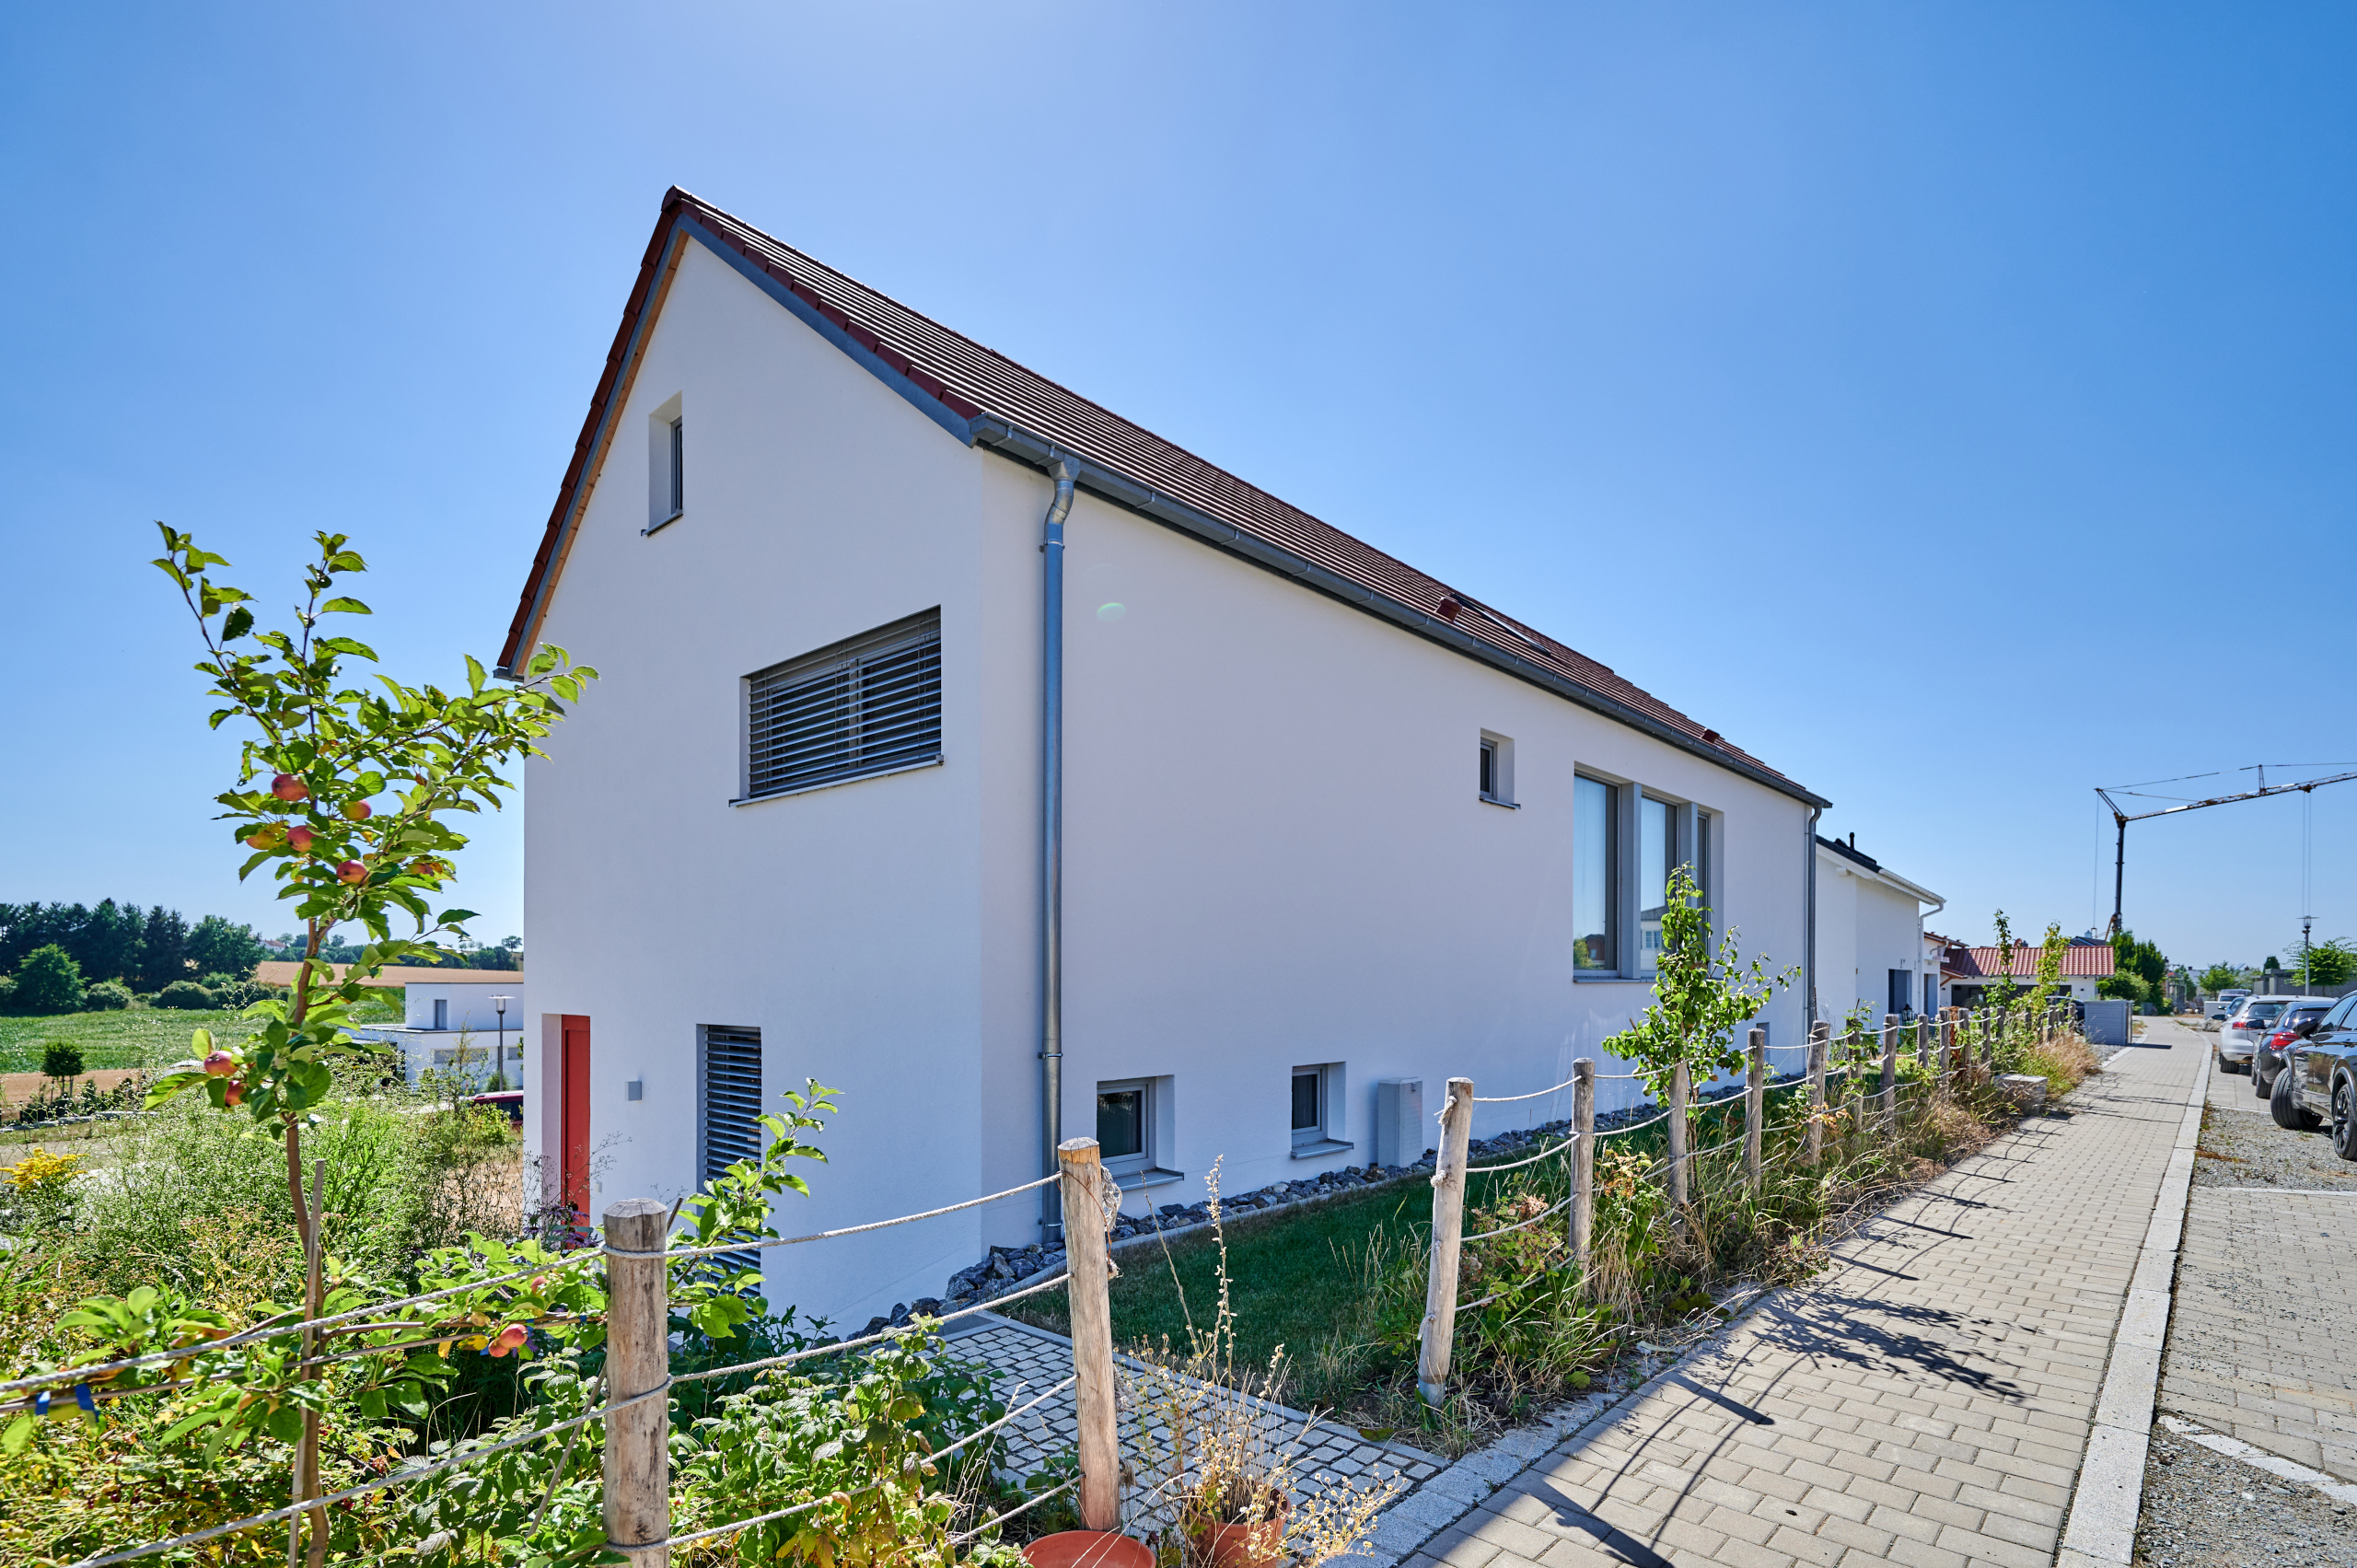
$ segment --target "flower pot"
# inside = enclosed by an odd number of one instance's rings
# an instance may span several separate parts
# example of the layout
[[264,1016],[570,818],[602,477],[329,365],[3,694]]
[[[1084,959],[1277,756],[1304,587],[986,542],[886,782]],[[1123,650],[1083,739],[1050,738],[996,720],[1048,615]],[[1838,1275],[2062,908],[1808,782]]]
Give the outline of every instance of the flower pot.
[[1284,1519],[1281,1516],[1251,1525],[1231,1524],[1213,1526],[1197,1537],[1198,1546],[1209,1549],[1198,1560],[1207,1561],[1212,1568],[1262,1568],[1283,1559]]
[[1021,1551],[1031,1568],[1155,1568],[1155,1553],[1142,1541],[1120,1533],[1085,1530],[1059,1532],[1030,1541]]

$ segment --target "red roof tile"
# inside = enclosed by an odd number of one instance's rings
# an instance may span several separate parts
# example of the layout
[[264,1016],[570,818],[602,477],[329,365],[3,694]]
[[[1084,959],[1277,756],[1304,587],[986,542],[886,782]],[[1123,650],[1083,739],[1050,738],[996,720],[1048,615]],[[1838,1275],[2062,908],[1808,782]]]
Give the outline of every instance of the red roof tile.
[[736,257],[829,324],[919,396],[937,406],[924,411],[968,439],[1029,452],[1038,446],[1079,459],[1119,482],[1108,490],[1119,501],[1150,510],[1168,501],[1330,575],[1358,590],[1431,621],[1417,629],[1461,648],[1466,638],[1596,701],[1594,705],[1815,805],[1827,804],[1779,772],[1601,665],[825,265],[676,188],[667,198],[502,652],[500,668],[509,670],[527,651],[562,560],[575,502],[601,442],[610,405],[624,388],[649,306],[674,260],[673,240],[683,230]]
[[[2041,948],[2019,942],[2010,951],[2010,967],[2005,960],[2005,951],[1995,947],[1951,947],[1942,961],[1944,972],[1965,977],[1994,977],[2009,972],[2017,979],[2036,981]],[[2106,978],[2115,974],[2115,950],[2107,943],[2089,944],[2073,943],[2062,949],[2061,973],[2066,978]]]

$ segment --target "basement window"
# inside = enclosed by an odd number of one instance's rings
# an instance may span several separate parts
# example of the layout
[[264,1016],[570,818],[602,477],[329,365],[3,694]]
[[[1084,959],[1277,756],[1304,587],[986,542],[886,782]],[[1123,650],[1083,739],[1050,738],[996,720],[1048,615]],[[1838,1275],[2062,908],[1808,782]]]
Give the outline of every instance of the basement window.
[[1319,1157],[1350,1150],[1354,1145],[1342,1140],[1342,1109],[1344,1102],[1344,1063],[1333,1063],[1294,1067],[1291,1076],[1291,1135],[1293,1157],[1297,1159]]

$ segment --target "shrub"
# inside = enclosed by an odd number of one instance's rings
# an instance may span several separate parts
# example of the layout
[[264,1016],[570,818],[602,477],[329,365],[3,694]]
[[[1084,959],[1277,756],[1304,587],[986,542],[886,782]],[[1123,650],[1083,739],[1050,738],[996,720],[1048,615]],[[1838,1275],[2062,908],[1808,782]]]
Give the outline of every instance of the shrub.
[[29,953],[16,974],[14,1005],[17,1010],[37,1014],[57,1014],[81,1010],[86,986],[77,962],[62,947],[53,943]]
[[154,1005],[162,1008],[198,1010],[211,1010],[218,1005],[215,994],[198,982],[190,981],[177,981],[166,986],[156,995]]
[[0,976],[0,1011],[13,1010],[16,985],[14,978],[10,976]]
[[41,1071],[45,1075],[53,1079],[69,1079],[78,1077],[85,1072],[85,1059],[79,1047],[72,1042],[61,1040],[48,1042],[43,1051]]
[[238,977],[223,972],[211,972],[202,976],[197,982],[209,991],[217,992],[239,982]]
[[129,988],[119,981],[110,981],[95,983],[87,988],[83,1005],[85,1009],[93,1011],[127,1009],[131,1005],[133,997]]

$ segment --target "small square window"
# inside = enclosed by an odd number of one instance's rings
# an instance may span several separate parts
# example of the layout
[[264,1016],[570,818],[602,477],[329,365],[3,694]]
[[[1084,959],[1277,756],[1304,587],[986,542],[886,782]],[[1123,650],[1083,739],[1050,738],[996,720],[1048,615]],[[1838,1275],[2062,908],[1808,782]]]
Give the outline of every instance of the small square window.
[[1295,1158],[1317,1157],[1344,1152],[1353,1146],[1343,1140],[1344,1063],[1334,1063],[1294,1067],[1291,1077],[1291,1141]]
[[1117,1176],[1144,1172],[1151,1164],[1155,1110],[1151,1079],[1098,1084],[1097,1093],[1096,1135],[1104,1167]]
[[1515,805],[1513,755],[1513,741],[1507,738],[1483,730],[1479,738],[1479,796],[1481,800],[1502,806]]

